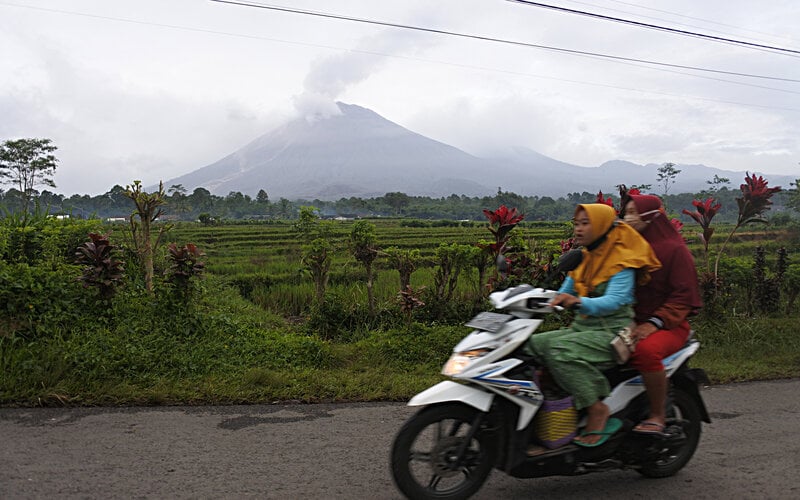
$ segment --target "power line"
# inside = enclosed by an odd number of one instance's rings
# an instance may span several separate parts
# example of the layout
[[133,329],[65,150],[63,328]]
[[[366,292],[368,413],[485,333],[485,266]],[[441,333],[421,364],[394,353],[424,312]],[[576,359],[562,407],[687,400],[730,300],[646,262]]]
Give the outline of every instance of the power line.
[[[778,36],[773,34],[750,29],[739,26],[724,23],[712,20],[697,17],[689,16],[680,13],[659,9],[621,0],[608,0],[608,1],[641,9],[668,14],[672,16],[693,20],[725,27],[766,36],[771,38],[795,41],[796,40]],[[576,0],[569,0],[578,3],[584,3]]]
[[799,83],[800,80],[788,78],[737,72],[666,63],[656,61],[618,56],[607,54],[583,51],[490,37],[396,23],[354,17],[315,11],[234,0],[209,0],[213,2],[292,13],[376,25],[452,36],[540,49],[575,55],[589,56],[597,58],[641,63],[658,66],[745,77]]
[[509,2],[521,4],[528,6],[553,10],[566,13],[579,15],[649,29],[720,42],[773,51],[796,57],[800,54],[800,50],[790,49],[774,46],[749,42],[733,39],[673,28],[610,16],[574,9],[536,2],[529,0],[505,0]]
[[[687,27],[708,32],[731,36],[736,36],[736,34],[726,31],[699,26],[695,24],[680,22],[665,18],[635,13],[629,10],[624,10],[594,3],[577,0],[564,0],[569,3],[582,5],[602,9],[606,11],[616,12],[640,18],[653,20],[665,23],[671,23],[674,25]],[[664,10],[650,8],[632,3],[614,0],[606,0],[641,9],[650,10],[678,17],[726,27],[741,31],[745,31],[767,36],[773,38],[780,38],[774,35],[731,25],[717,22],[706,19],[687,16]],[[764,49],[753,49],[769,53],[772,51]],[[752,37],[750,41],[762,41]]]
[[[160,23],[151,22],[54,9],[21,5],[0,1],[0,5],[11,6],[56,13],[120,22],[208,34],[228,36],[247,39],[251,39],[348,52],[449,66],[458,68],[492,72],[557,81],[581,85],[605,88],[688,99],[759,108],[780,110],[800,113],[800,109],[766,105],[671,93],[660,91],[635,88],[581,80],[566,79],[548,75],[544,75],[499,69],[432,59],[428,59],[381,52],[347,48],[260,36]],[[777,88],[689,73],[656,67],[649,69],[665,72],[737,85],[795,94],[800,94],[800,92]],[[613,60],[608,62],[639,67],[643,67],[639,64]]]

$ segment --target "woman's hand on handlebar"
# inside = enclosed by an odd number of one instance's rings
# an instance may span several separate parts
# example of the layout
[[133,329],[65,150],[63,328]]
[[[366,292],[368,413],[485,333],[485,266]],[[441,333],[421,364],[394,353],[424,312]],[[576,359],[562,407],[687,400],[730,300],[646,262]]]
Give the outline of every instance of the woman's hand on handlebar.
[[575,307],[579,307],[581,303],[581,298],[568,294],[564,293],[560,293],[547,304],[552,307],[557,308],[557,306],[563,307],[565,309],[571,309]]

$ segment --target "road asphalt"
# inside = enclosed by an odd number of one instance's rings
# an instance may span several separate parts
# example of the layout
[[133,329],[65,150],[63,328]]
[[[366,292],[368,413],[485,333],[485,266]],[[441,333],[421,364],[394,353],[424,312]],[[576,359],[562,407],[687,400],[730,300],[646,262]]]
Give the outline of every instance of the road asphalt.
[[[209,498],[326,499],[402,499],[392,481],[388,466],[390,446],[395,433],[415,410],[400,403],[365,403],[361,404],[268,405],[197,407],[66,408],[0,408],[0,499],[186,499]],[[515,479],[495,470],[475,499],[514,499],[547,498],[572,499],[800,499],[800,379],[708,386],[702,392],[713,421],[704,427],[700,447],[691,462],[674,477],[656,480],[644,478],[634,471],[616,471],[573,477]]]

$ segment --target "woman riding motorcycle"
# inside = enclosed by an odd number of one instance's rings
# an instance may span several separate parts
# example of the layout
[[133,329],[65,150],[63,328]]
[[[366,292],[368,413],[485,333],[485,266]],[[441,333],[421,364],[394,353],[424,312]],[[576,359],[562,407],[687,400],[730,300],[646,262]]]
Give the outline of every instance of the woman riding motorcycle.
[[658,269],[660,264],[651,247],[641,235],[625,223],[618,221],[615,210],[605,204],[580,204],[576,209],[574,219],[574,235],[576,243],[584,247],[582,263],[569,274],[550,305],[576,309],[576,318],[568,328],[532,335],[528,344],[529,350],[548,370],[557,384],[572,396],[577,409],[587,409],[587,423],[581,434],[573,441],[578,445],[591,447],[601,445],[621,427],[621,421],[609,418],[609,407],[601,400],[609,395],[610,387],[602,371],[616,365],[609,345],[617,333],[633,321],[634,285],[649,282],[649,273]]

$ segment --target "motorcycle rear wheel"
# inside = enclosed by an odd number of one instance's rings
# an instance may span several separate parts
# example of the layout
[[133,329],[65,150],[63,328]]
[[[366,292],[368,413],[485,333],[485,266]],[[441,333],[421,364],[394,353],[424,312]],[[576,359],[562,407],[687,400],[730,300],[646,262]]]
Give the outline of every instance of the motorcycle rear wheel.
[[646,477],[655,478],[662,478],[674,475],[688,463],[698,446],[701,434],[701,413],[694,398],[679,389],[674,389],[672,405],[675,415],[669,415],[667,419],[669,425],[671,421],[681,421],[685,437],[685,441],[677,447],[670,448],[661,459],[644,463],[638,472]]
[[[472,440],[466,437],[480,411],[462,404],[444,404],[425,408],[409,419],[396,435],[391,454],[391,468],[396,485],[407,497],[415,499],[432,499],[447,500],[467,498],[479,490],[491,472],[493,465],[492,453],[488,435],[478,429]],[[467,448],[459,461],[457,455],[465,444]]]

